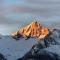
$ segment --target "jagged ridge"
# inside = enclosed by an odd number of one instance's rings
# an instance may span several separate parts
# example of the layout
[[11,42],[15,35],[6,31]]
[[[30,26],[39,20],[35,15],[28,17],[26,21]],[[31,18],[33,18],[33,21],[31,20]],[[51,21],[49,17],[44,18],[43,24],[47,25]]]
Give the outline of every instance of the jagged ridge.
[[40,25],[37,21],[36,21],[32,22],[32,23],[28,25],[23,28],[20,29],[11,35],[15,36],[19,36],[28,37],[32,37],[36,38],[43,39],[47,36],[48,36],[49,32],[49,29]]

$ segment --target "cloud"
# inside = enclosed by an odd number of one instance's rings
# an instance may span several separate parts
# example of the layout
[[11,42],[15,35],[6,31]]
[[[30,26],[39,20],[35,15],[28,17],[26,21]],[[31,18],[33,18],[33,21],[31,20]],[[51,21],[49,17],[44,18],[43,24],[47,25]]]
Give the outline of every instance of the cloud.
[[[34,16],[44,17],[42,18],[46,17],[44,18],[48,17],[46,18],[52,18],[52,20],[54,16],[60,16],[60,1],[58,0],[57,1],[55,0],[51,1],[53,0],[24,0],[23,2],[25,3],[23,4],[24,3],[20,4],[21,5],[16,4],[16,2],[13,4],[11,4],[12,0],[10,3],[10,6],[4,6],[4,4],[1,5],[0,8],[0,24],[16,24],[17,23],[16,20],[13,20],[12,17],[14,18],[18,15],[14,16],[14,14],[19,14],[17,15],[21,14],[23,19],[24,18],[25,18],[24,14],[27,14],[31,16],[32,14],[32,18]],[[4,0],[0,0],[2,3],[4,2]],[[20,0],[18,0],[17,4],[19,1],[20,3]],[[8,16],[9,14],[10,18]],[[7,15],[8,18],[6,18]],[[19,18],[20,20],[22,19],[20,18]],[[27,15],[26,17],[28,17]],[[7,3],[7,5],[8,5],[8,4]],[[20,16],[19,15],[19,17],[20,17]],[[18,19],[18,18],[17,17],[17,19]],[[16,1],[16,0],[15,0],[15,1]]]
[[4,28],[5,27],[5,29],[7,25],[8,26],[8,27],[11,26],[12,27],[13,26],[17,27],[17,25],[21,26],[26,24],[32,21],[33,21],[34,18],[39,19],[39,21],[45,21],[43,22],[49,21],[50,24],[50,21],[55,21],[53,22],[60,21],[60,0],[0,0],[0,27],[2,25],[6,25],[6,26],[2,27]]
[[59,15],[60,17],[60,7],[59,9],[60,5],[60,1],[58,0],[57,1],[55,0],[51,1],[53,0],[50,1],[46,0],[41,1],[43,0],[26,0],[25,4],[21,6],[17,6],[15,5],[11,6],[12,11],[15,13],[30,13],[35,15],[38,16],[48,17],[56,15],[58,16]]
[[26,0],[26,2],[33,3],[55,3],[53,4],[57,3],[60,3],[60,0]]

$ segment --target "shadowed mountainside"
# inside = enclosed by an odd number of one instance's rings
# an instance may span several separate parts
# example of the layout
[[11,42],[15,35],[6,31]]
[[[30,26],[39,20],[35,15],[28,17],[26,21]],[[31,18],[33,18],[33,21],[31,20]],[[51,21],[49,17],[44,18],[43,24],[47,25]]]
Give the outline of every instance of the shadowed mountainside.
[[22,58],[16,59],[19,60],[60,60],[60,30],[56,29],[53,29],[52,33],[50,34],[48,38],[46,38],[43,40],[34,45],[33,46],[29,52],[25,54]]

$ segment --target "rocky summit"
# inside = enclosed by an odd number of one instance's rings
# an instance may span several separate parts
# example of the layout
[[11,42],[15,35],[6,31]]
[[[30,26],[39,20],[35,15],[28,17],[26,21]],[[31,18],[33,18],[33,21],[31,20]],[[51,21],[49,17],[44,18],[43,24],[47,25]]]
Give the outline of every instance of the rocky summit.
[[36,21],[32,22],[32,23],[28,25],[23,28],[20,29],[14,33],[12,33],[12,36],[22,37],[20,36],[25,37],[31,37],[41,39],[43,39],[48,36],[49,32],[49,29],[46,27],[41,26],[37,21]]

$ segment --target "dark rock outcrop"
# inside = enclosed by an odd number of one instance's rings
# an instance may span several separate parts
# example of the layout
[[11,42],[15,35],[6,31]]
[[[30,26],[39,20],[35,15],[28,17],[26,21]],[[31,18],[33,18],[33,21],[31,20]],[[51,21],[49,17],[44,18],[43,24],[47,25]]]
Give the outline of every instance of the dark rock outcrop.
[[19,60],[60,60],[60,30],[54,29],[53,32],[49,35],[50,36],[44,39],[45,40],[40,41],[32,47],[30,51],[25,54],[22,58],[16,59]]
[[0,54],[0,60],[7,60],[4,55]]

